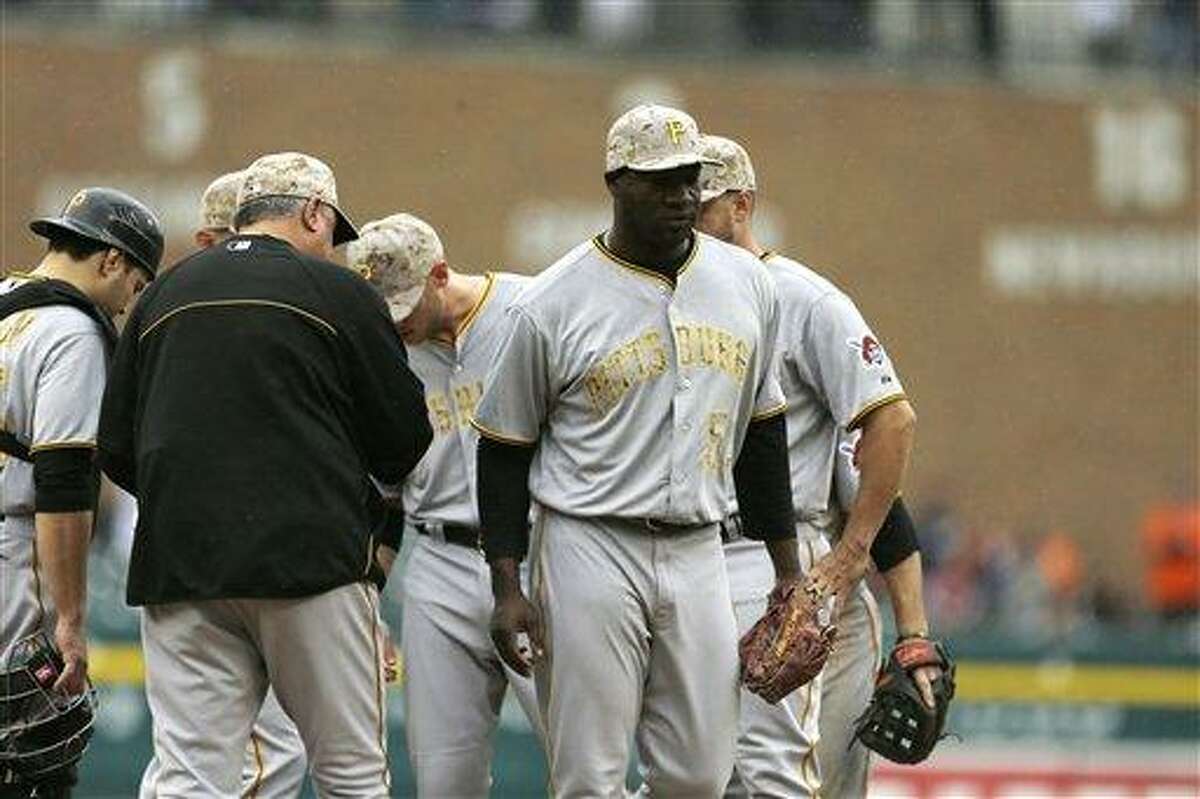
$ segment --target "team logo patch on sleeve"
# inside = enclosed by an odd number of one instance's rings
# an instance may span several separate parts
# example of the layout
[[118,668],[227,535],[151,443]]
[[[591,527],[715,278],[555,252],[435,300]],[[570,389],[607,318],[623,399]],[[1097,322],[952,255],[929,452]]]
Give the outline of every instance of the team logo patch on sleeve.
[[859,353],[865,365],[869,367],[881,367],[885,364],[886,358],[883,348],[871,335],[867,334],[859,338],[852,338],[847,340],[847,345]]

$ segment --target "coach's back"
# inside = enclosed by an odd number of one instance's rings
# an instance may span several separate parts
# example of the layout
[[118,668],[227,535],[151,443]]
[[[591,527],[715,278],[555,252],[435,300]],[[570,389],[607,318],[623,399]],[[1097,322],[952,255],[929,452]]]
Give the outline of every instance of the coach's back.
[[352,271],[301,253],[281,239],[266,235],[239,235],[185,260],[147,291],[131,315],[120,342],[101,423],[100,448],[105,471],[138,496],[140,506],[130,568],[128,599],[133,605],[216,598],[307,596],[363,578],[373,553],[370,474],[388,483],[402,479],[421,456],[431,437],[421,386],[406,365],[405,351],[379,295]]

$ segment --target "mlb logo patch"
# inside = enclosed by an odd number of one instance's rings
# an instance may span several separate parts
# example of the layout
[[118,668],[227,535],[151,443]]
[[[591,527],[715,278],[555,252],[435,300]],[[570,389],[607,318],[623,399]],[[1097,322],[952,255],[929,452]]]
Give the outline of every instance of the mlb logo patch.
[[57,676],[57,672],[51,664],[44,664],[35,671],[35,678],[38,683],[43,686],[48,686],[53,684]]
[[847,339],[847,345],[858,352],[864,364],[869,367],[883,367],[886,357],[882,347],[871,335],[867,334],[859,338]]

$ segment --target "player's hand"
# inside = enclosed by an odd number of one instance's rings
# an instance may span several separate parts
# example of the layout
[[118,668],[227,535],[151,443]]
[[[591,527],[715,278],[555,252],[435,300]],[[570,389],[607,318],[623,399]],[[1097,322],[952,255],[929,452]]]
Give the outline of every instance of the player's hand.
[[380,543],[376,548],[375,555],[377,563],[382,570],[385,577],[389,575],[397,556],[397,551],[391,547]]
[[931,684],[942,674],[942,670],[936,666],[930,665],[917,668],[912,673],[913,680],[920,692],[923,701],[928,708],[933,709],[936,707]]
[[383,631],[382,664],[386,681],[390,683],[396,682],[399,676],[399,671],[397,651],[391,633],[390,628],[384,623]]
[[544,633],[540,614],[534,605],[519,591],[496,601],[490,625],[490,634],[499,655],[508,666],[522,676],[530,676],[533,666],[544,656]]
[[60,618],[55,627],[55,643],[64,661],[64,667],[53,688],[71,695],[81,694],[87,689],[88,669],[88,657],[86,636],[81,623],[73,623]]
[[864,548],[860,554],[850,547],[844,547],[843,542],[839,542],[838,546],[831,552],[819,560],[808,572],[805,583],[806,589],[823,597],[844,596],[853,585],[865,575],[869,566],[869,549]]

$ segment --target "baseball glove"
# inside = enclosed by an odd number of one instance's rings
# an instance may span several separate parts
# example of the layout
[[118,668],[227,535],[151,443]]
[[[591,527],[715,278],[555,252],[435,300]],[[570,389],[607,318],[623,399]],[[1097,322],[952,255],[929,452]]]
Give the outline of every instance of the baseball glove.
[[794,583],[789,583],[783,587],[775,589],[770,596],[767,611],[741,639],[739,645],[742,681],[747,689],[773,704],[815,678],[821,671],[831,651],[836,631],[830,622],[828,604],[821,596]]
[[[910,638],[898,642],[880,670],[871,702],[865,712],[855,722],[855,735],[865,746],[894,762],[904,764],[918,763],[926,759],[942,736],[949,704],[955,693],[955,664],[942,643],[924,638]],[[935,705],[932,709],[925,704],[912,673],[921,666],[938,666],[942,674],[930,683]]]

